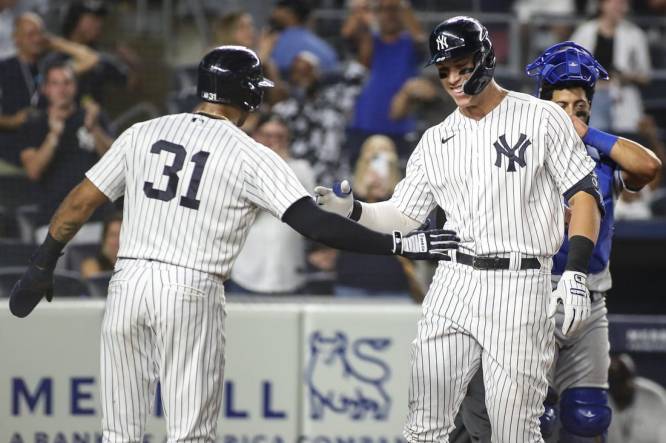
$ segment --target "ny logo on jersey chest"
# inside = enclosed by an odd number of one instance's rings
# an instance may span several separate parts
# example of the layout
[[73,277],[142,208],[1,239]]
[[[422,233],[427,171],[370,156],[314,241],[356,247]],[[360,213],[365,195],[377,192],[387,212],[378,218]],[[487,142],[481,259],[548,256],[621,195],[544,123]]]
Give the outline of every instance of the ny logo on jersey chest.
[[532,144],[525,134],[521,133],[518,142],[510,148],[506,140],[506,134],[500,136],[498,140],[494,144],[496,152],[496,160],[494,164],[500,169],[502,166],[502,155],[506,156],[508,160],[507,172],[515,172],[515,166],[516,162],[520,167],[526,167],[525,156],[526,148]]

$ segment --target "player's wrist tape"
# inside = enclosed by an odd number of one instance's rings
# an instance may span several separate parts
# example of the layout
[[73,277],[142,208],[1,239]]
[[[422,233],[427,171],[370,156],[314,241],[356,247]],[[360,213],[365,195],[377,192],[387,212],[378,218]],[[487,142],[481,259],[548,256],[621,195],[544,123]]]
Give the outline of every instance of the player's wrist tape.
[[593,241],[586,237],[581,235],[575,235],[569,239],[569,248],[567,257],[567,261],[564,270],[580,272],[586,274],[588,273],[589,262],[595,245]]
[[35,253],[32,262],[37,266],[44,269],[54,269],[57,261],[61,255],[62,251],[65,246],[65,243],[60,242],[53,238],[49,232],[45,240]]
[[349,216],[350,219],[354,221],[359,221],[362,213],[362,205],[360,201],[354,200],[353,203],[353,207],[351,212]]
[[619,137],[604,132],[591,127],[589,127],[587,132],[583,139],[584,143],[595,147],[605,154],[609,156],[612,149],[616,142],[618,141]]

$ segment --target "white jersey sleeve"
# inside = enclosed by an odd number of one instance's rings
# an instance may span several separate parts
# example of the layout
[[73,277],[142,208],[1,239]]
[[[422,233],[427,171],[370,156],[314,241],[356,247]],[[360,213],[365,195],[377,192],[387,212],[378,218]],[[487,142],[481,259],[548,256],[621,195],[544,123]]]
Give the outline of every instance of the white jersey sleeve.
[[293,171],[283,159],[270,149],[256,142],[251,148],[246,150],[246,160],[243,165],[244,171],[244,194],[254,204],[281,219],[285,211],[296,201],[306,196],[310,196]]
[[431,191],[430,185],[427,179],[423,163],[423,145],[429,132],[428,130],[424,135],[409,158],[405,178],[398,183],[390,200],[403,214],[423,224],[430,213],[436,205],[435,199]]
[[549,173],[555,180],[559,192],[563,194],[594,170],[595,163],[588,155],[584,144],[576,132],[570,118],[558,105],[548,102],[546,112],[547,117],[546,134],[547,147],[546,156],[546,167]]
[[112,201],[116,200],[124,194],[125,187],[126,163],[126,153],[131,145],[132,131],[132,127],[121,134],[115,141],[110,148],[94,166],[86,172],[86,177],[103,193]]

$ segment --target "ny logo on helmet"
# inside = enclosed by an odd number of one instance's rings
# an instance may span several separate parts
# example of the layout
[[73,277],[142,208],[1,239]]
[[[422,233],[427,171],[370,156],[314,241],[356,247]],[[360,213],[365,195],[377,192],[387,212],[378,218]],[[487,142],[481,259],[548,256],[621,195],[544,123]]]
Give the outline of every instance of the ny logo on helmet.
[[525,152],[528,146],[531,145],[531,141],[527,139],[526,135],[521,133],[518,142],[513,147],[509,147],[505,137],[505,135],[501,135],[494,145],[497,154],[495,163],[494,165],[501,169],[501,162],[502,154],[508,158],[508,163],[507,172],[515,172],[515,162],[521,167],[526,166],[525,157]]
[[446,35],[442,34],[441,34],[436,38],[437,50],[449,49],[448,48],[448,44]]

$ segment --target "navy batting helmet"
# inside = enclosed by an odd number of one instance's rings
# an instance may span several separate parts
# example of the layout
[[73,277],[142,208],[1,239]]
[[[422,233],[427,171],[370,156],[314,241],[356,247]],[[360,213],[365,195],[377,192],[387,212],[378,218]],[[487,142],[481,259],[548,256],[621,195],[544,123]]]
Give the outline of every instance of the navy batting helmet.
[[240,46],[221,46],[212,50],[203,57],[198,68],[198,79],[197,92],[200,98],[208,102],[233,105],[248,111],[254,111],[260,106],[263,96],[263,89],[273,87],[274,83],[264,77],[260,61],[256,54],[250,49]]
[[554,45],[548,48],[531,63],[526,66],[525,71],[528,76],[536,78],[537,82],[537,96],[541,98],[545,83],[555,86],[564,84],[568,86],[580,86],[587,90],[593,92],[597,80],[602,79],[607,80],[609,77],[607,72],[587,49],[571,41],[566,41]]
[[426,66],[453,59],[474,55],[474,71],[463,87],[463,93],[470,95],[478,95],[492,79],[496,62],[494,53],[487,29],[476,19],[464,16],[458,16],[446,20],[435,27],[430,36],[429,42],[431,57]]

